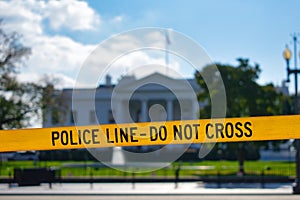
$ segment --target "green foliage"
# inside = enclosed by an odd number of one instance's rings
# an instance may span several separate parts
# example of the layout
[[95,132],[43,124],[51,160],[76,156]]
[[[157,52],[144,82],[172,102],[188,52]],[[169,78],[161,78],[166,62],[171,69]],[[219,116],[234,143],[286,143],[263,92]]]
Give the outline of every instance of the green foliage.
[[57,79],[46,75],[42,78],[41,83],[43,83],[39,86],[39,90],[41,94],[40,102],[40,107],[42,111],[43,116],[42,117],[45,123],[47,119],[48,119],[47,114],[51,114],[51,118],[52,124],[60,124],[65,121],[70,108],[68,107],[66,100],[65,102],[66,97],[63,97],[61,92],[55,89],[54,85],[58,85],[61,79]]
[[24,60],[30,53],[30,48],[24,46],[19,42],[20,36],[16,33],[6,33],[1,26],[2,24],[0,19],[0,108],[0,129],[20,128],[28,125],[28,122],[33,113],[38,113],[38,108],[39,96],[36,92],[36,85],[31,83],[22,83],[17,80],[17,75],[19,71],[20,67],[24,66]]
[[[203,88],[203,92],[198,95],[198,100],[209,102],[206,106],[200,110],[200,114],[201,118],[211,118],[211,97],[217,94],[219,85],[223,83],[220,82],[220,76],[222,78],[226,93],[226,117],[264,116],[273,115],[286,114],[290,114],[290,99],[282,94],[277,92],[273,84],[261,85],[257,83],[261,70],[258,64],[250,65],[248,59],[238,58],[239,65],[235,67],[230,65],[216,64],[220,73],[211,73],[212,64],[207,66],[200,72],[196,72],[196,79],[199,85]],[[224,158],[231,160],[239,160],[241,171],[243,168],[242,166],[245,159],[254,158],[259,159],[259,155],[258,153],[261,146],[267,148],[271,144],[277,148],[280,142],[249,142],[247,143],[227,143],[223,149],[226,153]],[[202,76],[205,73],[205,77],[209,77],[209,82],[213,85],[209,91]],[[222,149],[223,144],[218,144],[216,149]]]
[[[230,65],[216,64],[219,70],[220,74],[209,74],[210,80],[215,85],[222,84],[218,82],[214,83],[213,79],[218,81],[217,77],[221,76],[224,83],[227,99],[226,117],[261,116],[274,115],[282,114],[283,110],[284,99],[285,97],[281,94],[276,92],[275,87],[271,84],[269,84],[262,86],[256,82],[261,71],[258,63],[253,66],[250,65],[248,59],[238,59],[239,65],[236,67]],[[206,66],[202,72],[197,72],[196,77],[198,83],[203,88],[203,92],[198,95],[199,101],[206,101],[210,102],[200,111],[201,118],[210,118],[210,113],[211,107],[210,100],[210,96],[214,94],[210,94],[202,77],[201,74],[207,74],[211,66]],[[213,93],[217,93],[219,91],[213,90]]]
[[[84,165],[93,164],[97,163],[89,161],[88,162],[78,161],[37,161],[39,162],[31,161],[8,161],[2,163],[2,167],[0,168],[0,172],[1,176],[5,177],[12,176],[14,168],[23,168],[46,167],[55,167],[61,170],[61,174],[63,177],[78,176],[87,178],[92,176],[95,177],[99,176],[104,177],[110,177],[117,176],[126,178],[126,177],[131,177],[133,173],[125,173],[121,171],[111,168],[107,167],[102,168],[90,167],[84,167]],[[151,172],[139,173],[134,176],[137,177],[153,177],[153,175],[160,177],[166,177],[173,178],[175,174],[175,169],[179,166],[190,166],[194,167],[201,166],[208,166],[213,168],[207,170],[189,169],[182,169],[180,172],[180,176],[193,176],[197,175],[204,176],[216,176],[218,173],[222,176],[230,175],[234,175],[237,171],[238,167],[237,163],[233,161],[204,161],[202,162],[196,162],[192,163],[188,162],[178,162],[172,163],[169,167],[161,169]],[[295,176],[296,169],[295,171],[296,166],[295,162],[265,161],[250,161],[245,164],[245,171],[247,175],[256,176],[254,175],[260,176],[262,171],[264,171],[265,175],[280,176],[287,176],[285,177]],[[63,167],[63,164],[82,164],[82,167],[74,168]]]
[[[59,108],[62,103],[62,98],[53,98],[55,95],[54,83],[58,80],[52,80],[48,77],[46,77],[41,81],[40,85],[32,83],[23,83],[17,80],[17,76],[21,67],[23,67],[25,58],[28,57],[31,51],[29,47],[24,47],[20,42],[20,36],[16,33],[6,33],[2,27],[2,22],[0,19],[0,129],[9,129],[26,127],[29,123],[30,120],[34,115],[39,116],[41,110],[50,109],[53,115],[52,121],[59,123],[63,117],[62,112]],[[46,117],[42,116],[44,120]]]

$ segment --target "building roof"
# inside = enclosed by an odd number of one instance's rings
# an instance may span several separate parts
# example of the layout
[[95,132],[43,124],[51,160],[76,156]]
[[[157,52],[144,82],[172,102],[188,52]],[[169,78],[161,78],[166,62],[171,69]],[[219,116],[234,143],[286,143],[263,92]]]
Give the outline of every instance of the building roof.
[[189,91],[193,90],[196,94],[201,91],[201,87],[197,83],[195,79],[178,79],[167,76],[156,72],[142,78],[138,79],[133,75],[121,77],[117,85],[111,84],[111,81],[107,84],[102,84],[98,86],[100,87],[94,88],[79,88],[75,89],[67,88],[62,91],[64,95],[77,98],[92,97],[96,96],[100,99],[110,99],[114,90],[125,92],[131,91],[135,91],[137,88],[140,92],[144,91],[144,92],[148,91],[157,92],[163,92],[168,90],[175,91]]

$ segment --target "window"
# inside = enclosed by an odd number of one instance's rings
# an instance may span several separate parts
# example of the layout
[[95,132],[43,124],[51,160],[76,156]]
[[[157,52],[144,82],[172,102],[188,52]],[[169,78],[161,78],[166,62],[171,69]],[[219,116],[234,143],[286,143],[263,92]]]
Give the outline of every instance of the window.
[[96,114],[95,110],[91,110],[89,115],[89,119],[90,123],[96,123]]
[[70,123],[71,123],[75,124],[73,123],[77,122],[77,111],[71,111],[70,114]]
[[115,122],[112,111],[113,110],[109,110],[108,117],[109,124],[110,123],[115,123]]

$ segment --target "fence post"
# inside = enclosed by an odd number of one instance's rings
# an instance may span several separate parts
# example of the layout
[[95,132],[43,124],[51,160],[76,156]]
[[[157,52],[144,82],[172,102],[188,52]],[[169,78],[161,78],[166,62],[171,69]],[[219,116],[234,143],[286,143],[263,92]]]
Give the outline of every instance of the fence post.
[[175,189],[178,188],[179,177],[180,169],[180,164],[175,170],[175,180],[174,181],[175,185]]
[[135,174],[133,169],[132,174],[132,189],[135,189]]
[[261,174],[261,188],[265,188],[265,184],[264,175],[264,169],[262,169]]
[[217,175],[217,187],[220,188],[221,188],[221,177],[219,169],[218,168]]
[[92,168],[90,168],[90,189],[93,189],[93,175]]
[[12,186],[13,180],[12,175],[10,170],[9,173],[9,185],[8,185],[10,189]]

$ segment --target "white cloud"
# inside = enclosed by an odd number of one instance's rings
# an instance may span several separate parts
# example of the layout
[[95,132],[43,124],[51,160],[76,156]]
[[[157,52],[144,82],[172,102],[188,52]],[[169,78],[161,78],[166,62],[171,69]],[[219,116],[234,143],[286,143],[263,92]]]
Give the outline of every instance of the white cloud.
[[[134,35],[125,35],[112,39],[98,50],[95,54],[91,53],[98,45],[89,45],[81,43],[67,36],[61,34],[68,29],[71,36],[73,31],[81,30],[81,34],[94,29],[100,30],[99,27],[102,22],[100,15],[89,6],[87,2],[70,0],[52,1],[19,0],[5,1],[0,1],[0,19],[3,18],[5,31],[15,31],[23,35],[21,43],[31,48],[32,53],[26,63],[27,67],[22,70],[18,77],[20,81],[39,82],[45,74],[62,80],[56,87],[60,89],[73,87],[78,80],[80,86],[90,87],[95,85],[103,75],[99,69],[105,68],[114,59],[118,60],[105,71],[109,73],[116,79],[125,74],[127,69],[129,73],[136,73],[135,69],[145,65],[156,65],[161,66],[165,64],[164,55],[154,56],[150,53],[143,51],[135,51],[125,56],[117,57],[124,52],[129,51],[142,46],[146,46],[150,43],[156,43],[156,46],[163,48],[165,44],[164,33],[155,33],[146,37],[142,30],[140,34]],[[157,71],[164,74],[165,68],[159,67],[142,67],[136,77],[141,77]],[[107,20],[109,26],[120,25],[124,20],[124,16],[120,15]],[[88,69],[85,75],[85,79],[79,80],[76,79],[77,75],[83,66],[87,66]],[[179,64],[175,61],[171,61],[170,65],[174,70],[179,69]],[[51,35],[48,31],[51,30]]]
[[[86,2],[70,0],[54,1],[40,1],[30,0],[24,1],[14,0],[12,1],[0,1],[0,18],[4,18],[6,24],[5,26],[8,30],[15,31],[23,35],[23,44],[32,49],[32,54],[26,62],[27,68],[23,70],[19,77],[23,81],[36,81],[45,74],[56,74],[65,82],[59,86],[68,87],[73,86],[75,81],[79,81],[81,86],[95,86],[103,74],[100,69],[104,69],[112,60],[117,58],[116,62],[106,70],[113,76],[115,81],[117,79],[127,71],[131,71],[140,66],[152,64],[165,65],[164,55],[161,51],[159,56],[154,56],[145,51],[136,51],[118,58],[124,52],[133,50],[142,46],[154,45],[159,48],[165,48],[165,34],[161,31],[157,31],[149,34],[146,30],[142,30],[133,35],[129,34],[124,34],[109,40],[105,45],[100,47],[94,55],[89,56],[92,51],[98,45],[87,45],[76,41],[70,37],[60,35],[66,28],[73,31],[80,30],[90,30],[95,28],[99,29],[100,21],[100,15],[93,10]],[[139,77],[147,75],[155,71],[163,73],[167,70],[163,68],[145,68],[142,73],[136,75]],[[75,80],[77,75],[83,65],[89,68],[84,75],[87,80]],[[107,20],[109,24],[123,23],[124,15],[119,15]],[[170,61],[170,66],[175,70],[179,69],[179,64],[175,61]],[[51,28],[55,31],[50,35],[46,32]]]
[[[158,72],[162,74],[165,74],[174,78],[181,78],[181,76],[178,76],[179,71],[180,67],[178,62],[173,59],[170,62],[168,67],[166,66],[165,59],[165,52],[158,52],[154,50],[148,51],[150,50],[138,50],[140,51],[135,51],[125,56],[119,58],[110,68],[109,73],[113,74],[120,73],[120,68],[124,69],[123,73],[125,73],[122,75],[126,75],[126,73],[130,74],[134,74],[137,78],[140,78],[149,75],[154,72]],[[177,72],[175,73],[172,72]]]
[[93,9],[88,6],[87,2],[71,0],[51,1],[44,1],[26,0],[22,1],[16,0],[10,1],[0,1],[0,17],[9,20],[9,29],[18,29],[18,32],[24,33],[37,34],[42,34],[42,22],[47,21],[49,22],[51,29],[58,30],[62,28],[66,28],[72,30],[91,30],[99,28],[101,22],[100,17]]
[[66,27],[72,30],[89,30],[96,29],[96,27],[100,25],[100,16],[92,9],[88,6],[87,2],[70,0],[64,0],[60,1],[49,1],[46,7],[45,11],[45,15],[49,20],[51,27],[56,30],[61,28]]
[[[0,18],[2,18],[5,20],[4,22],[8,30],[13,31],[17,31],[22,34],[26,35],[31,34],[42,34],[42,30],[41,23],[43,19],[43,17],[40,13],[36,12],[32,9],[32,1],[0,1]],[[40,2],[36,2],[34,7],[38,9],[41,5]]]
[[41,36],[33,40],[28,41],[29,45],[35,47],[32,50],[32,55],[28,61],[28,65],[35,70],[44,69],[42,70],[49,71],[47,70],[58,72],[67,72],[74,71],[78,70],[84,61],[88,54],[96,47],[92,45],[84,45],[73,40],[69,38],[61,36],[47,37],[49,36]]
[[120,23],[124,20],[124,16],[120,15],[115,17],[111,20],[113,23]]
[[50,73],[45,73],[44,76],[42,76],[38,73],[32,72],[25,72],[27,73],[22,73],[17,76],[19,81],[24,82],[38,82],[42,85],[45,80],[44,77],[48,77],[51,80],[57,80],[57,81],[53,83],[56,83],[55,88],[58,89],[70,88],[74,87],[75,83],[75,80],[64,74],[60,73],[54,73],[56,74]]
[[16,31],[22,35],[22,44],[31,48],[32,53],[26,61],[26,67],[19,76],[22,81],[26,80],[31,81],[40,79],[37,76],[49,73],[64,75],[60,77],[65,80],[66,84],[63,85],[70,87],[73,83],[68,79],[72,78],[74,80],[77,72],[87,56],[95,47],[94,45],[88,45],[77,42],[68,37],[57,34],[53,36],[47,34],[44,29],[47,24],[44,20],[48,20],[51,27],[56,29],[65,27],[74,30],[92,29],[99,24],[100,17],[88,6],[86,2],[76,1],[33,1],[35,0],[17,1],[0,1],[0,18],[4,18],[4,29],[7,31]]
[[[124,75],[128,72],[133,72],[137,68],[142,68],[145,70],[140,70],[138,74],[134,74],[139,78],[148,75],[154,72],[159,72],[165,75],[167,71],[175,70],[178,74],[168,73],[169,76],[177,77],[180,69],[180,65],[178,61],[179,58],[174,59],[176,56],[169,54],[169,66],[172,70],[166,70],[165,52],[163,49],[165,45],[165,39],[164,34],[151,33],[151,29],[145,30],[143,29],[140,31],[127,32],[120,35],[116,35],[100,44],[86,60],[80,73],[76,86],[81,87],[88,85],[97,86],[98,82],[103,82],[106,72],[113,76],[114,83],[120,76]],[[153,68],[154,64],[155,65],[160,67]],[[153,38],[149,36],[153,34]]]

